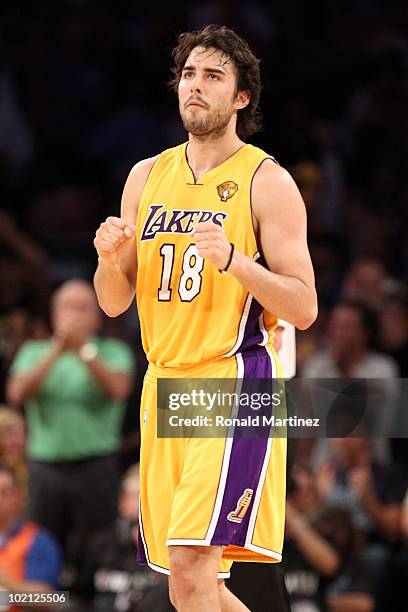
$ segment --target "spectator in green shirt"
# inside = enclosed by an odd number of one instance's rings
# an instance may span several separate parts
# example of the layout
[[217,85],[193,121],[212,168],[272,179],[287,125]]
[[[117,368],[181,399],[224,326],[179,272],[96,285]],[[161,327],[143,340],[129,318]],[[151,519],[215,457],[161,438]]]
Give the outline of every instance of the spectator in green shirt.
[[29,471],[28,490],[30,518],[43,525],[56,535],[67,553],[77,565],[92,532],[112,523],[115,517],[119,479],[117,455],[121,442],[121,427],[127,398],[132,384],[133,358],[131,350],[124,344],[116,339],[97,337],[102,321],[95,294],[91,285],[81,280],[71,280],[64,284],[53,296],[51,307],[53,336],[47,340],[26,342],[19,350],[11,367],[7,390],[10,403],[17,407],[24,407],[27,419]]

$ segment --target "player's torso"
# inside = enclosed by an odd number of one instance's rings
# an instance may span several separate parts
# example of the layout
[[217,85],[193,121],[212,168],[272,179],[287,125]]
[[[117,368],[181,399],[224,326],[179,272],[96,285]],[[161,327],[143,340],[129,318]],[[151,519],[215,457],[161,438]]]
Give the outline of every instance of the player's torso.
[[263,322],[262,309],[232,275],[220,273],[211,262],[198,257],[192,232],[197,222],[210,221],[223,227],[228,240],[234,244],[236,249],[253,259],[259,257],[252,221],[250,197],[252,178],[259,165],[269,155],[251,145],[245,145],[227,160],[195,181],[186,157],[186,143],[162,153],[153,167],[145,185],[139,205],[137,223],[137,245],[138,267],[136,293],[144,348],[151,363],[172,367],[186,366],[219,358],[258,344],[265,344],[268,338]]

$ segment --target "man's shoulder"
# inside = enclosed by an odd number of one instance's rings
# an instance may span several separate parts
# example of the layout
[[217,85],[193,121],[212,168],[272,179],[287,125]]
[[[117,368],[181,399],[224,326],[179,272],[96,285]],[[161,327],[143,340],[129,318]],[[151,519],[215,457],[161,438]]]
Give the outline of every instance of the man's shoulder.
[[141,160],[134,165],[131,170],[130,175],[134,174],[141,175],[146,174],[148,175],[157,162],[160,160],[160,162],[168,161],[176,158],[180,156],[183,152],[186,143],[182,143],[180,144],[166,149],[151,157]]
[[30,546],[27,551],[25,567],[25,579],[28,581],[40,581],[54,588],[59,587],[59,576],[62,565],[62,552],[54,536],[48,531],[35,523],[28,523],[28,528],[32,527],[34,529],[33,538]]
[[25,349],[23,350],[28,351],[40,351],[48,349],[52,341],[50,337],[45,339],[37,340],[33,339],[29,339],[24,342],[21,346],[19,350]]
[[369,351],[366,356],[365,361],[366,367],[375,368],[376,372],[378,369],[378,377],[388,377],[386,376],[394,377],[398,377],[398,366],[395,360],[390,356],[386,354],[376,351]]
[[[298,189],[294,180],[289,172],[270,157],[265,157],[260,162],[253,176],[252,185],[252,200],[255,209],[259,207],[275,214],[288,213],[292,214],[297,209],[293,206],[297,201],[302,202]],[[270,206],[273,201],[275,206]]]
[[274,157],[258,147],[251,146],[249,152],[258,163],[256,167],[255,173],[253,178],[254,184],[262,187],[268,184],[284,184],[293,180],[288,171],[282,166],[279,163]]
[[43,355],[49,350],[51,343],[51,339],[44,339],[42,340],[28,340],[23,343],[19,348],[14,358],[11,370],[14,374],[19,367],[21,366],[30,365],[30,360],[39,358]]
[[314,354],[309,357],[305,362],[303,369],[302,376],[306,378],[311,378],[328,375],[324,373],[331,369],[333,365],[333,361],[329,352],[325,349],[321,349]]
[[8,537],[13,540],[17,538],[27,540],[27,552],[29,553],[34,547],[38,548],[55,548],[57,545],[55,540],[51,533],[39,524],[35,522],[27,520],[21,520],[16,523],[10,531]]
[[131,169],[129,174],[129,178],[138,179],[146,178],[157,161],[160,157],[160,153],[152,157],[146,158],[135,163]]
[[251,188],[251,198],[253,210],[256,216],[259,220],[274,217],[275,221],[284,220],[285,222],[290,221],[290,225],[294,228],[298,228],[305,224],[305,206],[298,188],[292,176],[285,168],[281,166],[271,157],[265,155],[261,158],[253,176]]
[[111,365],[117,365],[125,367],[126,370],[133,370],[134,358],[133,353],[129,345],[121,340],[111,337],[97,337],[95,342],[100,352],[102,358]]
[[273,162],[275,166],[280,167],[279,161],[269,152],[262,148],[252,144],[248,143],[244,143],[245,147],[244,151],[249,155],[254,158],[258,158],[258,161],[269,160],[269,162]]
[[128,344],[122,340],[114,337],[106,336],[99,336],[94,340],[99,349],[114,350],[123,351],[127,352],[131,350]]
[[58,548],[55,537],[45,528],[39,524],[34,522],[28,521],[23,525],[27,530],[31,530],[33,537],[32,546],[36,546],[40,548],[48,549],[51,548],[53,549]]

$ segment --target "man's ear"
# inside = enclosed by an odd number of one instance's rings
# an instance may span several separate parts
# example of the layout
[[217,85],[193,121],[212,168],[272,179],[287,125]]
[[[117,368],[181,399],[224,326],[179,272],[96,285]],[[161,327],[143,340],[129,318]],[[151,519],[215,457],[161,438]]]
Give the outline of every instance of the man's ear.
[[249,90],[243,90],[238,92],[236,96],[235,103],[237,110],[239,110],[243,109],[248,106],[249,103],[251,98],[251,95]]

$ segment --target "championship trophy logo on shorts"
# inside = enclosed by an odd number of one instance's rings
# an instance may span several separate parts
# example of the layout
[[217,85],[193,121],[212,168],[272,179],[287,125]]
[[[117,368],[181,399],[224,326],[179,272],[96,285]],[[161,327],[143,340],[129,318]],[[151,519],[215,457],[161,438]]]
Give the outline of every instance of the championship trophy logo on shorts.
[[221,201],[225,202],[233,197],[238,190],[238,185],[233,181],[225,181],[225,182],[217,186],[217,191]]
[[245,489],[243,493],[238,500],[235,510],[231,512],[227,515],[227,520],[237,523],[241,523],[244,518],[250,504],[253,494],[253,489]]

